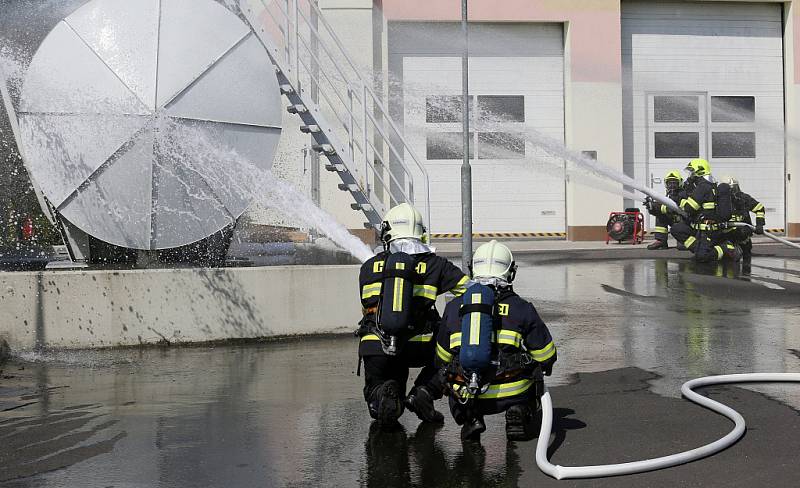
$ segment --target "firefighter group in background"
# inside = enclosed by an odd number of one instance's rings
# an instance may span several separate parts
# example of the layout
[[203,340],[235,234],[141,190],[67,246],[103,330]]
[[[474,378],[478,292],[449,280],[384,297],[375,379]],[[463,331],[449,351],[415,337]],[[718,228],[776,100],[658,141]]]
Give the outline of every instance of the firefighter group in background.
[[[678,249],[691,251],[698,262],[710,262],[728,259],[732,261],[750,260],[752,248],[752,233],[763,234],[765,222],[765,209],[763,204],[741,190],[738,180],[730,176],[720,183],[712,176],[710,164],[705,159],[692,159],[686,167],[687,177],[684,181],[679,170],[669,171],[664,179],[666,194],[682,211],[678,212],[663,204],[648,198],[645,204],[650,214],[656,218],[656,225],[653,230],[655,239],[647,248],[653,250],[668,248],[668,234],[676,239]],[[750,216],[752,212],[756,216],[754,226]]]

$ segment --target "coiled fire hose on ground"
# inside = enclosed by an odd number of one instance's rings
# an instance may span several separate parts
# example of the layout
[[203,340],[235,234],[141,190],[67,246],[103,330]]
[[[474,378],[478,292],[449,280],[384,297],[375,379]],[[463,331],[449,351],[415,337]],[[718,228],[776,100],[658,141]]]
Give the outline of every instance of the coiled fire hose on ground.
[[554,465],[548,460],[547,455],[553,419],[551,394],[547,390],[541,398],[542,412],[542,422],[536,449],[536,462],[542,472],[556,479],[597,478],[647,472],[683,464],[718,453],[738,441],[745,432],[746,426],[744,418],[732,408],[694,392],[695,388],[714,385],[738,383],[787,382],[800,382],[800,373],[746,373],[703,377],[691,380],[682,385],[681,392],[685,398],[724,416],[733,421],[735,426],[727,435],[712,443],[690,450],[666,456],[638,461],[606,465],[576,466],[564,466]]

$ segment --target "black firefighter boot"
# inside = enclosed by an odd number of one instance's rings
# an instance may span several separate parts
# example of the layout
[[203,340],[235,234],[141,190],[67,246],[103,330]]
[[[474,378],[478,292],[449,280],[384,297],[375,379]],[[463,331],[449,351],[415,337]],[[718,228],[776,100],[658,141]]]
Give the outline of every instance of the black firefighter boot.
[[398,424],[397,419],[402,415],[404,408],[401,398],[402,394],[398,381],[390,380],[385,382],[375,389],[369,404],[370,415],[377,420],[382,428],[390,428],[394,427]]
[[657,239],[646,247],[649,250],[654,250],[667,249],[669,248],[667,240],[661,240]]
[[405,406],[417,415],[419,419],[425,422],[440,424],[444,422],[444,416],[434,408],[433,397],[426,386],[414,386],[405,401]]
[[525,404],[514,405],[508,408],[506,412],[506,433],[508,441],[524,441],[531,440],[538,433],[540,415],[541,409],[536,401],[535,405]]
[[487,429],[482,417],[476,417],[466,421],[462,427],[460,436],[462,441],[479,441],[481,433],[482,433]]

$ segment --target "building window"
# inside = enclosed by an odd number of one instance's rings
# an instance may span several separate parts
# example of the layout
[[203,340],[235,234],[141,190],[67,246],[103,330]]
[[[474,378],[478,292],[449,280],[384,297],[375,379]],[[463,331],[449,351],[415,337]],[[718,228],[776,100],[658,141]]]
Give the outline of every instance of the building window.
[[[426,96],[426,123],[462,123],[462,96],[449,95]],[[470,106],[472,106],[472,97],[470,97]]]
[[712,132],[712,158],[755,158],[755,132]]
[[755,121],[755,98],[751,96],[711,96],[711,122],[721,122],[746,123]]
[[654,121],[658,123],[695,123],[699,122],[699,100],[697,96],[654,96]]
[[478,134],[478,159],[525,159],[525,138],[520,134],[516,134],[501,132],[482,132]]
[[[426,139],[426,159],[431,160],[459,160],[463,159],[463,132],[436,132],[427,134]],[[474,158],[474,151],[473,134],[470,132],[470,142],[469,155],[470,159]]]
[[477,96],[481,119],[499,122],[525,122],[525,115],[524,96],[508,95],[487,95],[485,96]]
[[657,132],[654,134],[655,144],[655,158],[690,158],[699,157],[699,132]]

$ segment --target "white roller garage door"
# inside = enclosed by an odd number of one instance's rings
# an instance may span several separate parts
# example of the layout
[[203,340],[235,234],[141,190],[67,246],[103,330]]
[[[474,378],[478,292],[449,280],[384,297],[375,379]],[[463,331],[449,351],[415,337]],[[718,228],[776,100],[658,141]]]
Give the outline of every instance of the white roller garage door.
[[[539,232],[563,232],[565,227],[565,197],[562,162],[542,155],[526,140],[525,131],[531,129],[563,142],[564,138],[563,45],[561,25],[529,24],[524,26],[526,54],[521,56],[478,56],[470,58],[470,93],[480,112],[504,120],[501,124],[482,125],[479,121],[473,125],[472,143],[474,232],[520,233]],[[455,56],[406,55],[401,59],[404,94],[404,122],[410,143],[425,161],[431,180],[431,227],[435,233],[457,233],[461,227],[460,167],[463,153],[460,130],[461,59]],[[502,24],[483,28],[503,30]],[[504,52],[504,46],[497,45],[497,53]]]
[[739,178],[743,189],[767,206],[767,226],[784,227],[784,129],[782,11],[780,4],[716,3],[625,1],[622,5],[622,36],[625,100],[625,167],[638,181],[663,191],[661,179],[669,169],[682,169],[688,160],[697,157],[707,158],[717,179],[729,175]]

